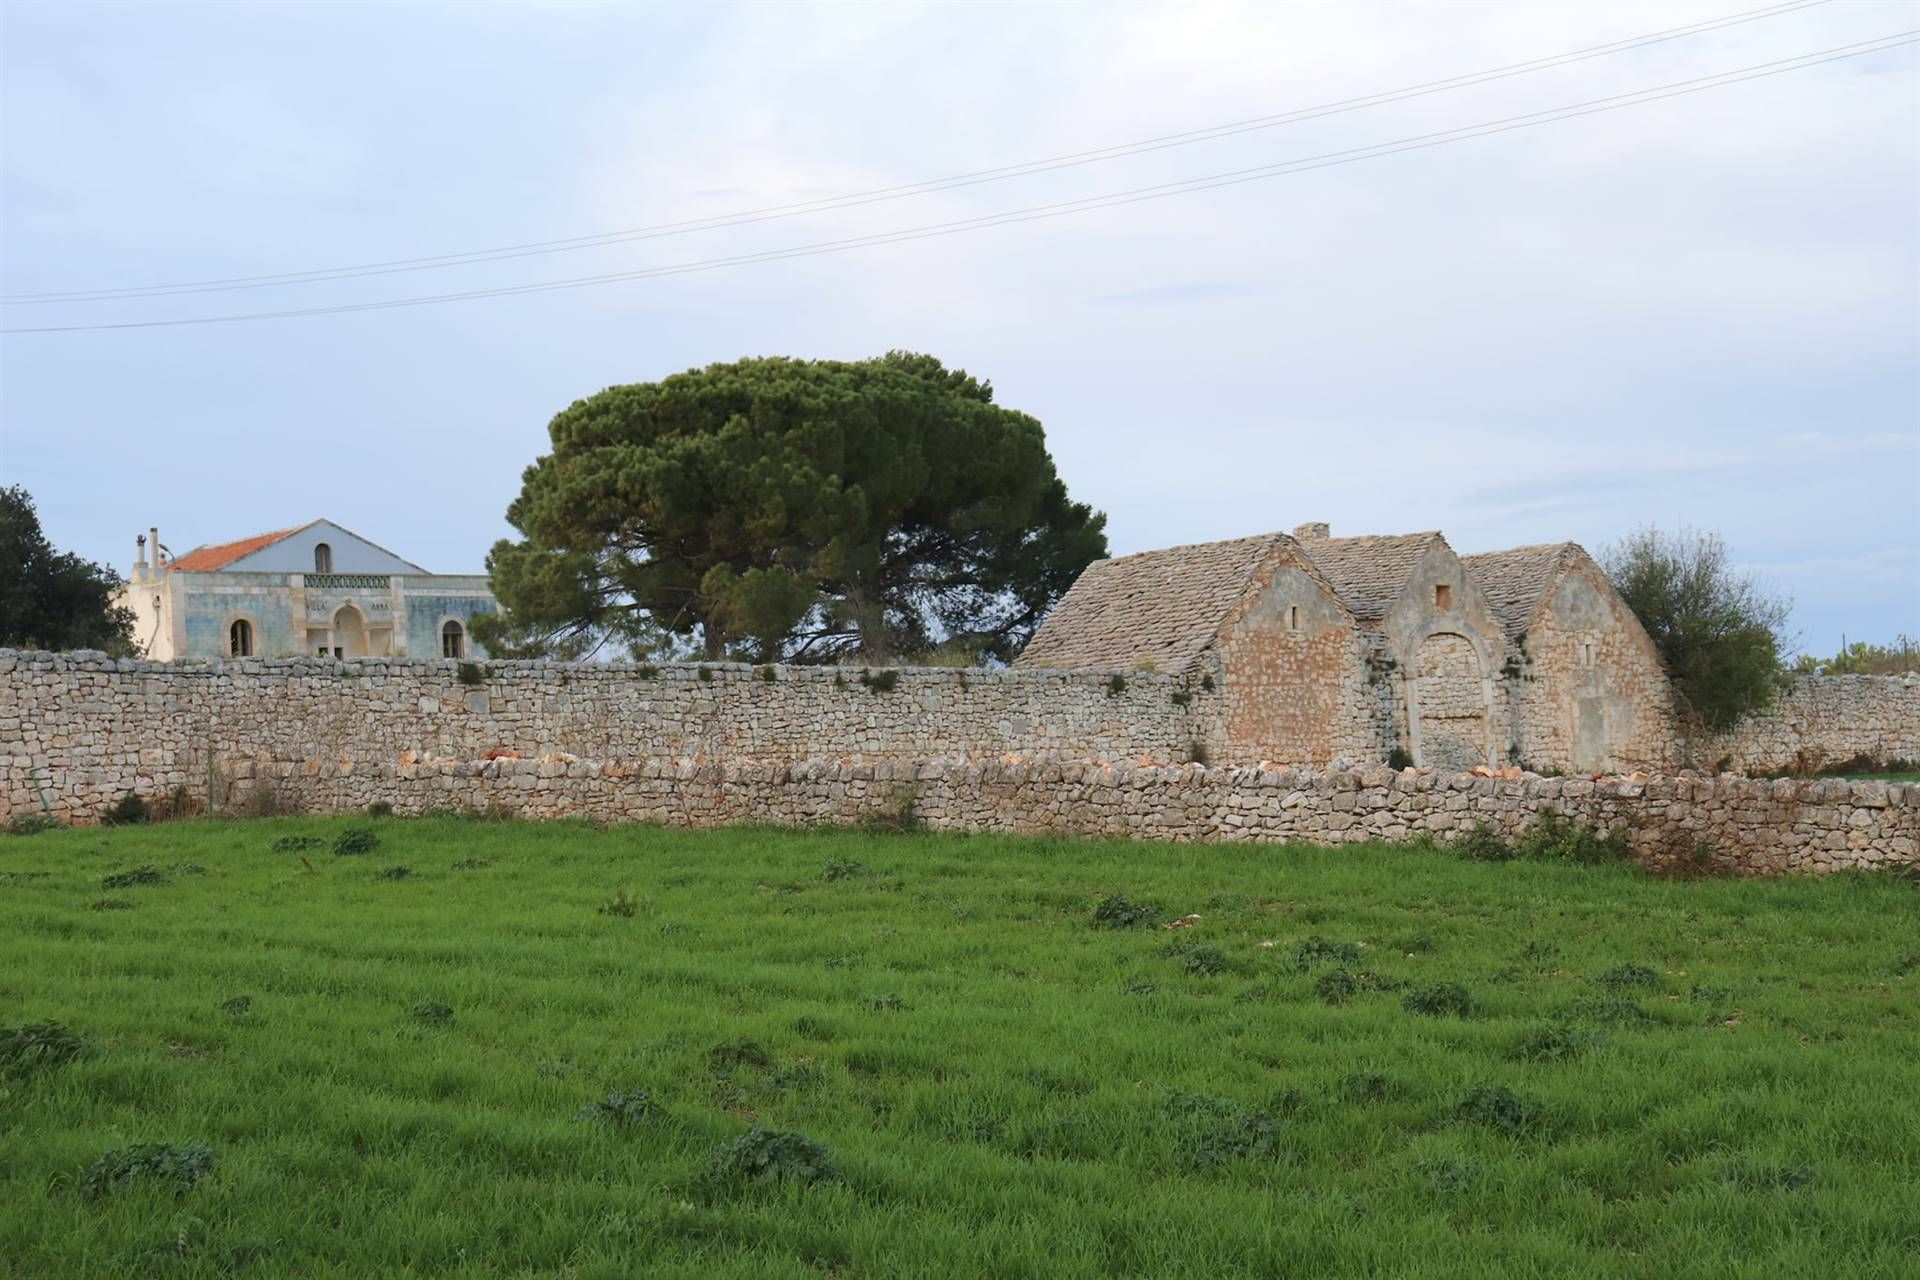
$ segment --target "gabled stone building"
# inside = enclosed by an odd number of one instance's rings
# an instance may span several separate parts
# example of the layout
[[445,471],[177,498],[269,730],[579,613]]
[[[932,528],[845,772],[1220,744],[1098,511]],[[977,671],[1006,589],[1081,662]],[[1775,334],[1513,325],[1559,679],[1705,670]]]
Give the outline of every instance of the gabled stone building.
[[1159,550],[1094,563],[1061,599],[1016,664],[1023,668],[1150,669],[1184,678],[1189,689],[1196,747],[1218,762],[1310,765],[1409,758],[1414,764],[1453,769],[1521,763],[1537,769],[1593,771],[1664,763],[1673,742],[1669,689],[1648,637],[1590,559],[1573,544],[1460,557],[1439,532],[1334,538],[1325,524],[1307,524],[1294,531]]
[[1666,671],[1650,636],[1589,555],[1575,543],[1562,542],[1466,556],[1462,562],[1491,599],[1502,620],[1507,646],[1505,690],[1512,759],[1537,767],[1552,766],[1579,773],[1665,767],[1679,758],[1679,724]]

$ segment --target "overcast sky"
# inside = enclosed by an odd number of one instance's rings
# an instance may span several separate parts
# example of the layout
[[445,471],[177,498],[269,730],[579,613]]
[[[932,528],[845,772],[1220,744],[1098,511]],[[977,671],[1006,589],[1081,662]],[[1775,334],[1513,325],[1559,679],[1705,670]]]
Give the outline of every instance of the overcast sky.
[[[27,486],[55,543],[127,570],[136,532],[156,523],[174,551],[326,515],[438,571],[477,571],[555,411],[603,387],[753,354],[854,358],[910,347],[992,380],[1001,402],[1039,416],[1070,491],[1107,512],[1115,553],[1330,520],[1338,534],[1441,528],[1461,552],[1572,537],[1594,549],[1640,523],[1710,527],[1795,603],[1806,647],[1920,632],[1920,65],[1912,45],[1648,104],[1208,191],[878,247],[593,287],[305,318],[0,337],[0,482]],[[921,182],[1398,90],[1738,13],[1762,3],[765,6],[35,3],[0,3],[0,292],[17,295],[290,273],[581,237]],[[1844,0],[1532,74],[1047,173],[741,226],[500,261],[255,290],[4,308],[5,327],[177,319],[397,299],[645,269],[912,228],[1322,155],[1694,79],[1920,27],[1914,4]]]

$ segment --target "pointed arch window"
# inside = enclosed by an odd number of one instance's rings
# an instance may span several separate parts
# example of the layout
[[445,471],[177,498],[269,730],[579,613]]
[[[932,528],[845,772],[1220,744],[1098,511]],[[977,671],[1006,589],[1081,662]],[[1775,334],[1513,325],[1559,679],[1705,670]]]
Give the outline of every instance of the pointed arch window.
[[314,572],[320,574],[329,574],[333,572],[333,562],[332,549],[328,543],[323,542],[315,545],[314,550]]
[[230,655],[234,657],[251,657],[254,652],[254,637],[252,623],[245,619],[237,619],[230,624],[229,635]]

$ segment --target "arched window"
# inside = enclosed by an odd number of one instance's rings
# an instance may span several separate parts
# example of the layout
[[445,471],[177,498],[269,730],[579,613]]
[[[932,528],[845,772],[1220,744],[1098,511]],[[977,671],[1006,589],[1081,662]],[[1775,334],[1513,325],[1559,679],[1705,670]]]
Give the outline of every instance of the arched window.
[[251,657],[254,650],[253,625],[245,619],[238,619],[231,624],[229,633],[231,657]]
[[442,656],[448,658],[460,658],[464,656],[464,630],[460,622],[453,620],[446,621],[441,630]]
[[329,574],[333,572],[333,563],[331,546],[325,542],[314,545],[314,572],[322,574]]

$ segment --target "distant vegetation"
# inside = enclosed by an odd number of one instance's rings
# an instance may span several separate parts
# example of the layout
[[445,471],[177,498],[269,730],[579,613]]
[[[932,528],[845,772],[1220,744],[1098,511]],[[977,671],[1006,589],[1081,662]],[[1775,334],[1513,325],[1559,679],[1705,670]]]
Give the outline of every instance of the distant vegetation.
[[123,582],[114,570],[70,553],[57,552],[42,532],[35,505],[25,488],[0,488],[0,647],[29,648],[57,651],[94,649],[125,657],[134,651],[133,613],[112,603],[112,596]]
[[1707,731],[1721,731],[1771,704],[1778,688],[1790,603],[1731,566],[1724,540],[1716,533],[1687,529],[1672,533],[1648,526],[1603,549],[1598,559],[1611,581],[1651,635],[1691,719]]
[[1807,654],[1800,655],[1793,666],[1795,672],[1834,675],[1897,675],[1920,670],[1920,645],[1911,637],[1903,634],[1896,637],[1892,644],[1882,645],[1861,641],[1844,643],[1840,651],[1831,658],[1820,658]]

